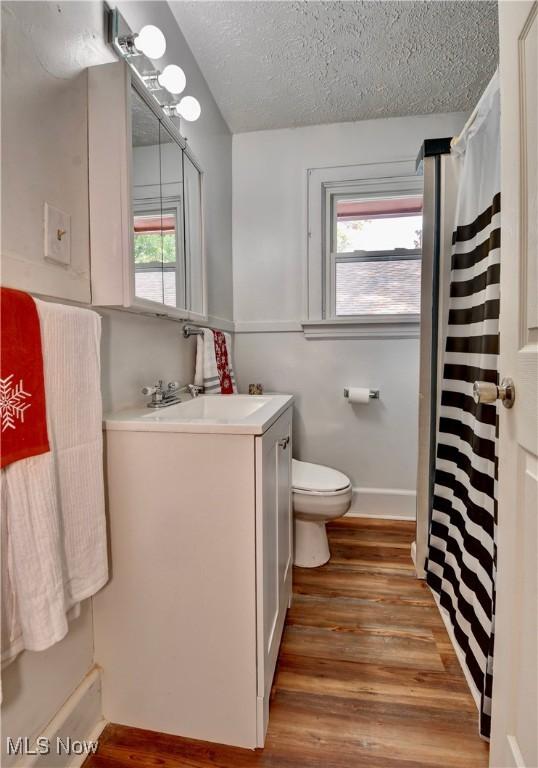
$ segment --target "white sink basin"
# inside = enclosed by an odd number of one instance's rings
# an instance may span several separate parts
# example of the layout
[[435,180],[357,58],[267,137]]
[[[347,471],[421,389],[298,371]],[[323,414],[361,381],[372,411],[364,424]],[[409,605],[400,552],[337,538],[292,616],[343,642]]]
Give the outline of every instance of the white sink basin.
[[211,433],[261,434],[273,423],[289,404],[293,397],[289,395],[267,395],[261,396],[239,395],[203,395],[172,406],[159,409],[141,409],[122,411],[105,417],[105,429],[112,430],[185,432]]
[[227,395],[203,395],[176,405],[151,413],[147,412],[142,418],[147,419],[163,418],[168,419],[186,419],[218,420],[227,422],[241,420],[248,417],[270,402],[268,398],[244,395],[231,396]]

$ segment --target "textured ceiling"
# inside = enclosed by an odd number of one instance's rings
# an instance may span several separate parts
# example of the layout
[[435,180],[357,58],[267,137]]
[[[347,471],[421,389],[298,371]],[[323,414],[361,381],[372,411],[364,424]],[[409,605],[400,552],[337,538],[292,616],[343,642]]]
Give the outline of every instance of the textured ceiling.
[[134,147],[143,146],[151,146],[174,142],[167,130],[162,127],[159,120],[133,89],[131,95],[131,115],[132,143]]
[[185,0],[169,4],[231,130],[235,132],[396,116],[470,110],[493,73],[498,59],[497,2],[456,0],[404,1],[386,0],[314,2],[239,0]]
[[159,120],[136,93],[131,91],[131,114],[132,142],[134,147],[155,145],[159,145]]

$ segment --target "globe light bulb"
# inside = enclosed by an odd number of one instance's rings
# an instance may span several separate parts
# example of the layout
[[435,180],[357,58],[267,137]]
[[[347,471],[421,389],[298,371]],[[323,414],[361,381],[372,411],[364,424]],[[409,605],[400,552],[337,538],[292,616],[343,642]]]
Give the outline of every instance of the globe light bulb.
[[145,25],[134,39],[135,48],[151,59],[159,59],[164,55],[166,48],[166,40],[164,35],[159,28],[153,25]]
[[196,121],[199,117],[201,113],[201,106],[197,99],[191,96],[184,96],[176,107],[177,113],[183,118],[188,121]]
[[158,77],[159,84],[168,91],[173,94],[180,94],[184,89],[186,85],[186,78],[184,72],[179,66],[173,64],[165,67],[162,73]]

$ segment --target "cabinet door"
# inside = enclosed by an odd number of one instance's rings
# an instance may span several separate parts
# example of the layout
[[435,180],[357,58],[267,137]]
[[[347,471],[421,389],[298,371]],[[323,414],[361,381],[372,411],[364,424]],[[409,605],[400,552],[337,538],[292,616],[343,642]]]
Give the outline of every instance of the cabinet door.
[[161,191],[160,136],[161,130],[160,121],[135,90],[131,87],[132,173],[132,201],[134,280],[134,294],[136,298],[163,304],[163,237]]
[[89,68],[88,97],[89,186],[92,302],[96,305],[129,307],[141,312],[200,321],[207,321],[207,286],[203,220],[204,176],[198,164],[185,147],[185,141],[171,119],[166,116],[150,92],[134,78],[128,65],[123,61]]
[[185,264],[183,223],[183,151],[165,127],[161,123],[160,134],[160,150],[161,180],[160,193],[162,224],[163,267],[163,301],[165,305],[182,310],[186,309],[185,276]]
[[183,157],[184,181],[185,250],[186,260],[187,307],[191,319],[205,319],[207,314],[206,305],[206,292],[205,259],[203,236],[202,207],[202,175],[185,151]]
[[265,434],[256,439],[256,551],[257,589],[258,719],[258,745],[263,746],[268,720],[270,693],[287,609],[291,595],[292,531],[291,498],[291,407],[277,421]]

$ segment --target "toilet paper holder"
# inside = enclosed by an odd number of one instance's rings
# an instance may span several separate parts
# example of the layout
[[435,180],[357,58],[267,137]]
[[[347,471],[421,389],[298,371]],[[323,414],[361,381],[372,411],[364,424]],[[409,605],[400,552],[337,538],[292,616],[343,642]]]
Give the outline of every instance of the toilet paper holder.
[[[380,399],[380,390],[376,389],[370,389],[369,392],[369,398],[372,399]],[[344,388],[344,398],[348,399],[349,395],[349,390],[348,388]]]

